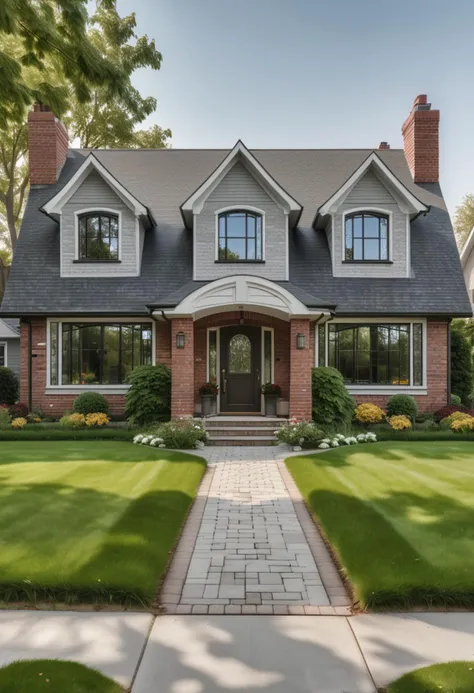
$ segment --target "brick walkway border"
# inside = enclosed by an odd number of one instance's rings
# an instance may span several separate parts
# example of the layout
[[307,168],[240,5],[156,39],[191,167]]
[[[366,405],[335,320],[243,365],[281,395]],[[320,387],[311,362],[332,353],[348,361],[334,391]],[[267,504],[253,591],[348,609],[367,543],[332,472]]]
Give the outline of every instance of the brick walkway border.
[[[351,602],[338,571],[324,542],[306,507],[305,503],[284,462],[292,453],[283,451],[279,448],[268,448],[262,448],[262,458],[269,457],[274,459],[292,502],[299,522],[317,566],[320,576],[329,598],[331,606],[287,606],[273,607],[272,614],[268,611],[268,616],[273,614],[347,616],[351,613]],[[215,470],[215,460],[220,456],[218,447],[205,450],[203,455],[210,463],[204,475],[164,582],[160,597],[161,607],[169,614],[221,614],[223,609],[197,605],[179,604],[180,599],[199,532]],[[237,615],[267,613],[263,607],[251,609],[244,607],[232,611]],[[253,448],[252,452],[254,456],[258,448]],[[237,447],[236,452],[244,452]]]

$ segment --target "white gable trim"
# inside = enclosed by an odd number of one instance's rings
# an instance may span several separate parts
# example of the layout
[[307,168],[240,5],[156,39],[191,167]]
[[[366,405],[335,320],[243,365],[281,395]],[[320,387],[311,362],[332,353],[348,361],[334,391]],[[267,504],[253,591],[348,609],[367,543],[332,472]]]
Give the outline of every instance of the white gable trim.
[[467,261],[470,255],[472,249],[474,245],[474,227],[470,233],[460,252],[460,258],[462,267],[464,268]]
[[288,321],[293,318],[307,318],[314,321],[323,315],[329,317],[331,313],[328,309],[310,309],[286,289],[270,280],[248,275],[235,275],[213,281],[199,288],[185,298],[174,309],[156,310],[152,316],[161,320],[163,312],[167,318],[191,317],[195,319],[222,312],[243,311],[252,311],[276,317]]
[[334,212],[347,196],[355,185],[363,176],[372,165],[375,168],[377,173],[384,179],[389,182],[394,189],[409,206],[413,213],[427,212],[429,208],[425,205],[402,184],[375,152],[373,152],[367,158],[341,187],[318,209],[318,214],[323,216]]
[[181,208],[183,214],[199,214],[206,200],[213,191],[237,161],[242,158],[251,173],[255,175],[277,198],[284,206],[288,212],[300,212],[303,207],[276,182],[240,140],[239,140],[233,148],[221,163],[207,179],[183,204]]
[[93,154],[89,154],[81,166],[71,178],[56,195],[51,198],[41,209],[48,214],[59,214],[62,208],[76,191],[92,170],[96,170],[124,202],[137,216],[142,215],[147,215],[147,208],[124,187],[103,165]]

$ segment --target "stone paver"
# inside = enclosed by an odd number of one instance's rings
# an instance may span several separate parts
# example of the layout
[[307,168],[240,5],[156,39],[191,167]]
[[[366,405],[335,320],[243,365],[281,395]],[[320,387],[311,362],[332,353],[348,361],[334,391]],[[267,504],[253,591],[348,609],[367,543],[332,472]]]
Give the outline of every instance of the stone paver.
[[[202,451],[209,463],[205,505],[199,515],[189,519],[185,530],[189,555],[189,536],[196,537],[188,565],[180,542],[177,553],[180,562],[177,570],[174,559],[160,599],[169,613],[184,613],[181,607],[192,606],[191,614],[217,613],[210,606],[223,606],[225,614],[275,613],[279,614],[298,613],[306,613],[303,607],[334,607],[333,599],[339,599],[339,606],[347,606],[350,602],[325,546],[305,508],[297,507],[302,500],[295,486],[291,486],[281,459],[289,454],[280,448],[211,447]],[[199,500],[204,504],[204,492],[200,489]],[[306,519],[306,534],[301,526]],[[271,607],[263,612],[257,607]],[[325,569],[327,581],[321,573]]]

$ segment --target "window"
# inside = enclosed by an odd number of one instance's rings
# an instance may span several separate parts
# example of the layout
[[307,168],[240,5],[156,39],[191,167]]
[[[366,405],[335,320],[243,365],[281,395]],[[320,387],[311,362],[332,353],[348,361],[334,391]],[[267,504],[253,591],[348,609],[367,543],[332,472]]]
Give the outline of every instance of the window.
[[388,261],[388,245],[389,223],[387,215],[365,212],[356,213],[350,214],[345,217],[345,261]]
[[[152,324],[121,324],[65,323],[51,322],[50,327],[50,384],[74,385],[123,384],[134,368],[141,365],[148,365],[152,363]],[[59,361],[59,353],[61,357],[61,365]]]
[[5,343],[0,343],[0,367],[8,366],[7,365],[7,356],[6,352],[7,348]]
[[251,341],[246,335],[240,334],[235,334],[230,340],[228,350],[228,364],[229,373],[236,374],[251,374],[252,358],[252,354]]
[[262,216],[255,213],[243,211],[233,211],[218,215],[218,260],[225,262],[250,262],[263,260],[262,245]]
[[[346,385],[418,386],[423,386],[423,325],[419,323],[395,324],[365,324],[331,323],[328,326],[328,365],[337,368],[343,376]],[[325,335],[324,327],[319,326],[318,331],[318,365],[324,365]]]
[[81,261],[119,261],[118,247],[119,241],[119,219],[117,215],[99,212],[80,215],[78,219],[79,235],[79,250],[78,259]]
[[273,364],[272,331],[268,329],[264,329],[263,334],[263,354],[264,358],[263,371],[263,382],[264,384],[273,382]]
[[208,333],[208,378],[207,378],[209,382],[217,382],[217,330],[210,330]]

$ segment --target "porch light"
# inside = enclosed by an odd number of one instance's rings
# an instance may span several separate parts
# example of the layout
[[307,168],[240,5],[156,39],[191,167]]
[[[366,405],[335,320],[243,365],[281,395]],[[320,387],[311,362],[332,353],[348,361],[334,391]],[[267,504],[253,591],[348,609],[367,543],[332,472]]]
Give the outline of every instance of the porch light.
[[176,335],[176,348],[179,349],[184,349],[185,345],[185,334],[182,332],[178,332]]
[[299,349],[303,349],[305,348],[306,340],[306,335],[303,333],[298,333],[296,337],[296,348]]

